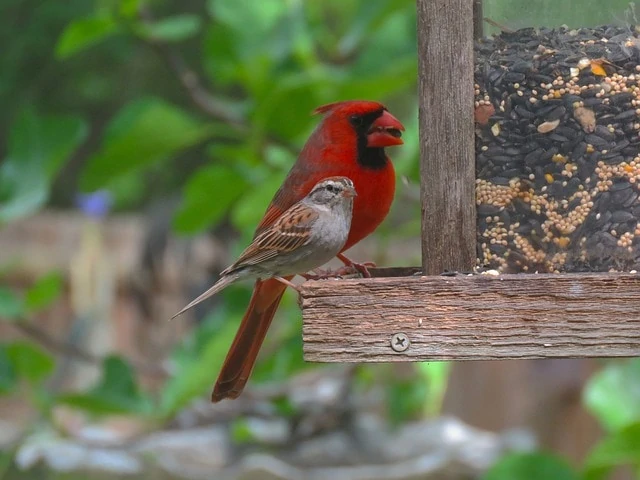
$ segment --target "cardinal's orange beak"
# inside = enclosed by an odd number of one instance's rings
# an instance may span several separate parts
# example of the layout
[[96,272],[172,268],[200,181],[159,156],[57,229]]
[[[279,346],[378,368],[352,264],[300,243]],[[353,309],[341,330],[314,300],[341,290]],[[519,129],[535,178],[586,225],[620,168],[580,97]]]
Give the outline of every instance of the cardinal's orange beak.
[[402,133],[405,129],[401,122],[392,115],[388,111],[384,110],[382,115],[375,120],[368,132],[367,137],[367,147],[385,147],[399,145],[404,143],[402,139],[401,140]]

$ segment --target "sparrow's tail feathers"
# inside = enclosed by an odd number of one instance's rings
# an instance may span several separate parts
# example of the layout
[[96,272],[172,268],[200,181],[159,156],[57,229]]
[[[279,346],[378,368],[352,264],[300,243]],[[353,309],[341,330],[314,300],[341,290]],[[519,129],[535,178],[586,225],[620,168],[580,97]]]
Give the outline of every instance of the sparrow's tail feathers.
[[195,306],[216,294],[228,286],[244,276],[241,271],[232,271],[225,274],[210,288],[195,299],[174,315],[171,318],[171,320],[184,313]]
[[[226,398],[237,398],[243,390],[248,380],[269,327],[277,309],[283,294],[287,286],[274,279],[269,279],[265,281],[257,281],[254,290],[249,306],[243,318],[220,372],[211,397],[212,402],[217,402]],[[291,280],[291,276],[284,278]]]

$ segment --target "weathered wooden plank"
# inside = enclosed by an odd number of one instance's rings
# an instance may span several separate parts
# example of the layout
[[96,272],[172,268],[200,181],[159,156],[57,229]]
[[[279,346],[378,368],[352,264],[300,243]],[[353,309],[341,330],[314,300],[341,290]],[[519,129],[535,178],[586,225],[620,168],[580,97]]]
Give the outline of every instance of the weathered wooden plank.
[[483,16],[484,18],[483,9],[483,0],[473,0],[473,8],[474,30],[474,39],[479,39],[483,37],[484,33],[484,28]]
[[419,116],[421,159],[422,249],[424,271],[430,276],[446,270],[469,271],[476,265],[475,240],[476,225],[475,202],[475,166],[473,107],[473,43],[474,31],[473,2],[469,0],[417,0],[418,26],[419,88]]
[[[304,356],[307,361],[336,362],[352,362],[501,359],[640,356],[640,275],[595,273],[591,274],[529,274],[492,276],[482,275],[448,277],[428,276],[315,281],[303,283],[301,291],[303,322]],[[392,336],[398,333],[405,334],[411,345],[400,353],[391,347]]]

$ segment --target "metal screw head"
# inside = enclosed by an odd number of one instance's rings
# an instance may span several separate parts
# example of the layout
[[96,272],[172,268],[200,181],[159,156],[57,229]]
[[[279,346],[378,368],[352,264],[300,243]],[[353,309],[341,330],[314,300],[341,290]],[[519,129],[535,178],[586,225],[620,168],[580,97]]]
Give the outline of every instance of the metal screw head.
[[393,350],[397,352],[401,352],[406,351],[409,347],[411,342],[406,334],[402,333],[395,333],[391,338],[391,346]]

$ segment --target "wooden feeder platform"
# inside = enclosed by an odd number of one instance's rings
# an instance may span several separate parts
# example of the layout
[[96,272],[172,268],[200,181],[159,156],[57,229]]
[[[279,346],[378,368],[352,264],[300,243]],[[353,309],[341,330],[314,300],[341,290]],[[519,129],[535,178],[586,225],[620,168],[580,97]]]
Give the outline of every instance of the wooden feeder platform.
[[303,283],[301,290],[305,360],[322,362],[369,362],[551,358],[566,357],[623,357],[640,356],[640,276],[633,273],[508,274],[502,275],[470,274],[440,275],[445,271],[472,272],[476,261],[476,231],[473,60],[473,44],[480,25],[481,3],[476,0],[418,0],[419,107],[421,159],[422,247],[423,264],[421,268],[373,269],[373,278],[314,281]]

